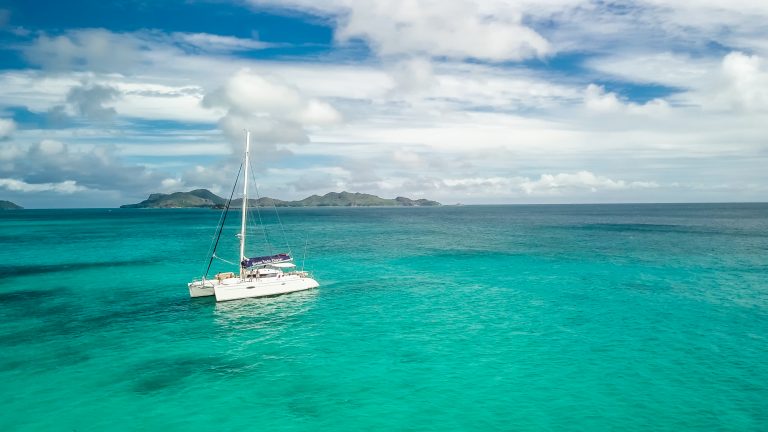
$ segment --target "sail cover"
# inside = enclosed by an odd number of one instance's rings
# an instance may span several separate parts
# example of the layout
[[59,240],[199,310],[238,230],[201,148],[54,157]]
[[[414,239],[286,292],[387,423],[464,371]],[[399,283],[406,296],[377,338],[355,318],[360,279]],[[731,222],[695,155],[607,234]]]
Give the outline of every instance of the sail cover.
[[275,255],[249,258],[246,258],[241,261],[241,267],[246,268],[258,265],[270,264],[284,262],[292,260],[291,256],[288,254],[283,253]]

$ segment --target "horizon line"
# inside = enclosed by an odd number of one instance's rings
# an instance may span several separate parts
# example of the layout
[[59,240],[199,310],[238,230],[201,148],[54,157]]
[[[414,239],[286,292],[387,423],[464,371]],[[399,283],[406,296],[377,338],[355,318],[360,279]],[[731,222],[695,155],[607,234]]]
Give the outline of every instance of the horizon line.
[[[330,206],[291,206],[279,207],[283,209],[320,208],[354,208],[358,209],[367,208],[405,208],[409,209],[416,208],[457,207],[488,206],[585,206],[604,205],[608,206],[615,205],[696,205],[719,204],[768,204],[768,201],[720,201],[698,202],[671,202],[614,202],[608,203],[598,202],[576,203],[565,202],[561,203],[480,203],[466,204],[462,203],[448,204],[441,204],[437,206]],[[7,209],[0,212],[0,214],[6,211],[33,210],[111,210],[115,209],[128,211],[135,210],[210,210],[214,207],[177,207],[155,208],[132,208],[110,207],[23,207],[22,209]]]

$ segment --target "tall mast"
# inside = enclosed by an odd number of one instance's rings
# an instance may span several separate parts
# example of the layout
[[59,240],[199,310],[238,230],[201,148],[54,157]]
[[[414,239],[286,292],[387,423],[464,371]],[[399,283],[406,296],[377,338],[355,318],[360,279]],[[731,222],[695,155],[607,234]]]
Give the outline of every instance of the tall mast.
[[[247,209],[248,202],[247,193],[249,164],[249,160],[250,132],[246,129],[246,142],[244,166],[244,182],[243,191],[242,214],[240,240],[240,262],[246,259],[245,254],[246,227]],[[240,276],[242,280],[244,277],[244,269],[241,263],[240,268]]]

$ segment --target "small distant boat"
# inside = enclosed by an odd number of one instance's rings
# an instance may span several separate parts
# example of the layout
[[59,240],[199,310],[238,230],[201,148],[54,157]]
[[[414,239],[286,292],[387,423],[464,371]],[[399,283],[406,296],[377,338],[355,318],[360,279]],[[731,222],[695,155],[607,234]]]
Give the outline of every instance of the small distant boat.
[[244,161],[241,169],[244,173],[242,210],[241,217],[241,229],[239,234],[240,246],[240,255],[238,272],[219,272],[212,278],[207,277],[213,260],[216,256],[216,250],[232,200],[231,196],[226,205],[214,243],[205,274],[200,278],[194,280],[188,284],[189,292],[191,297],[215,296],[216,301],[224,301],[248,298],[272,296],[311,289],[319,286],[318,282],[312,278],[309,272],[296,270],[296,266],[293,262],[293,257],[288,253],[281,253],[273,255],[252,257],[246,257],[246,225],[248,210],[248,184],[250,133],[246,130],[246,140]]

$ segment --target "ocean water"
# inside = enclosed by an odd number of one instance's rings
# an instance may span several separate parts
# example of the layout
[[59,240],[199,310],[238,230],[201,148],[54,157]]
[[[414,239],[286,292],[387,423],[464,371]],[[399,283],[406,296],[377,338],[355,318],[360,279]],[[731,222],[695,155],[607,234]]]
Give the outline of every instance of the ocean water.
[[[658,431],[768,431],[768,204],[680,205],[480,206],[428,208],[328,208],[280,210],[284,233],[270,211],[260,215],[267,231],[255,234],[251,254],[277,252],[286,241],[321,284],[317,290],[277,297],[216,304],[211,298],[189,299],[186,283],[200,273],[220,213],[208,210],[29,210],[0,212],[0,431],[59,431],[363,430]],[[237,216],[229,219],[219,248],[222,259],[236,259]],[[277,245],[272,252],[263,245],[265,235]]]

